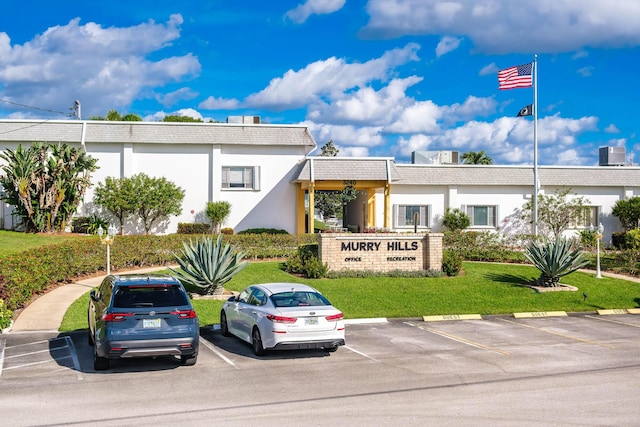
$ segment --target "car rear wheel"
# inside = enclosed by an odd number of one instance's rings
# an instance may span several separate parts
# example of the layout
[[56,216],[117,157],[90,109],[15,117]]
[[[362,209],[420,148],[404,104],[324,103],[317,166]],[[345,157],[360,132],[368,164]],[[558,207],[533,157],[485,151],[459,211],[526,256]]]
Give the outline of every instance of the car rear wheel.
[[325,347],[324,349],[325,351],[330,352],[332,353],[337,351],[338,350],[338,346],[333,346],[335,347]]
[[108,358],[101,357],[97,355],[97,346],[94,346],[94,370],[98,371],[103,370],[107,370],[109,367],[110,362]]
[[226,337],[232,336],[231,335],[228,328],[228,324],[225,312],[223,310],[220,315],[221,334]]
[[181,365],[186,366],[192,366],[196,364],[197,358],[197,354],[193,354],[195,355],[182,355],[181,358]]
[[254,354],[258,356],[263,356],[266,352],[263,346],[263,344],[259,330],[256,325],[253,330],[252,335],[252,346]]

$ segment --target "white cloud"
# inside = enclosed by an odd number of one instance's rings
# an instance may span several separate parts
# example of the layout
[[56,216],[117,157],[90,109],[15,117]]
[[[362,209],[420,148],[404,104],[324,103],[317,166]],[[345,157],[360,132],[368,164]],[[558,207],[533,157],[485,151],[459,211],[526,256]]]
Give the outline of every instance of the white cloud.
[[459,47],[461,42],[463,38],[447,36],[443,36],[439,42],[436,48],[436,57],[440,57],[445,54],[455,50]]
[[233,99],[216,98],[211,96],[199,104],[198,107],[202,109],[213,110],[233,110],[238,108],[240,104],[239,100]]
[[332,57],[328,59],[311,63],[304,68],[296,71],[292,70],[287,71],[282,77],[274,78],[265,89],[246,98],[244,102],[247,107],[280,110],[298,108],[314,102],[324,96],[337,96],[350,89],[363,87],[372,81],[388,81],[390,71],[396,67],[418,59],[416,52],[420,47],[414,43],[409,43],[403,48],[398,48],[385,52],[381,57],[370,60],[364,63],[348,63],[343,59]]
[[194,91],[191,89],[185,87],[169,93],[165,94],[159,94],[155,96],[158,102],[165,107],[169,107],[183,100],[190,100],[195,98],[198,96],[198,92]]
[[580,50],[584,47],[619,47],[640,45],[640,27],[636,24],[640,19],[640,3],[636,0],[618,0],[612,3],[599,0],[546,0],[526,2],[509,0],[458,0],[446,2],[439,0],[369,0],[366,7],[371,19],[361,33],[366,38],[394,38],[406,35],[430,35],[455,34],[470,39],[478,51],[488,53],[528,53],[532,52],[545,53],[567,52]]
[[577,70],[577,73],[583,77],[589,77],[593,74],[593,70],[596,69],[592,66],[586,66],[588,67],[583,67]]
[[147,96],[154,97],[151,91],[168,83],[179,81],[187,77],[197,76],[201,69],[198,59],[191,54],[169,57],[155,62],[147,58],[150,54],[170,44],[180,36],[181,15],[172,15],[166,23],[158,24],[151,20],[139,25],[128,27],[104,27],[92,22],[82,25],[79,18],[71,20],[68,24],[51,27],[22,45],[12,45],[6,33],[0,33],[0,80],[2,84],[0,97],[28,105],[34,105],[54,110],[63,110],[76,99],[81,100],[83,107],[83,116],[104,115],[108,110],[127,107],[145,92],[150,92]]
[[306,21],[311,15],[330,14],[340,10],[344,5],[346,0],[307,0],[306,2],[299,5],[295,8],[287,12],[285,16],[294,22],[300,24]]
[[607,133],[620,133],[620,131],[615,124],[614,125],[613,123],[609,125],[603,130]]
[[381,134],[382,127],[357,127],[349,125],[333,125],[320,123],[316,123],[312,121],[306,121],[300,124],[307,126],[311,132],[317,144],[321,146],[330,140],[333,140],[336,146],[345,147],[352,147],[352,149],[374,147],[382,144],[385,142]]

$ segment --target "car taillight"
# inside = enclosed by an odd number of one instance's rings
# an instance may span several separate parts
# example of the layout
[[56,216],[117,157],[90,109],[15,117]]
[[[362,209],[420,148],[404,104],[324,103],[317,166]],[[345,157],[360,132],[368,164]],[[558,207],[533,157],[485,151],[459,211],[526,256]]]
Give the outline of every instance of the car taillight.
[[298,319],[294,317],[276,316],[278,315],[267,314],[267,319],[268,319],[275,323],[295,323]]
[[341,320],[343,319],[343,315],[342,313],[338,313],[338,314],[327,316],[325,317],[327,321],[336,321]]
[[107,313],[102,316],[102,320],[106,322],[119,322],[123,321],[128,317],[133,316],[133,313],[119,313],[115,312],[117,313]]
[[182,319],[189,319],[196,318],[196,313],[195,311],[190,309],[191,310],[178,310],[170,312],[170,314],[175,315],[179,318]]

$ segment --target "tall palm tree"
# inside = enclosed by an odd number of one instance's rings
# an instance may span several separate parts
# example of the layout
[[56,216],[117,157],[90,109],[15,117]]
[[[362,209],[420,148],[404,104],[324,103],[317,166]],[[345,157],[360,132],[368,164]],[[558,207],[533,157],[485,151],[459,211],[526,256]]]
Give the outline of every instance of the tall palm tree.
[[489,165],[493,164],[492,158],[486,154],[484,150],[477,152],[471,151],[463,153],[462,158],[464,164],[481,165]]

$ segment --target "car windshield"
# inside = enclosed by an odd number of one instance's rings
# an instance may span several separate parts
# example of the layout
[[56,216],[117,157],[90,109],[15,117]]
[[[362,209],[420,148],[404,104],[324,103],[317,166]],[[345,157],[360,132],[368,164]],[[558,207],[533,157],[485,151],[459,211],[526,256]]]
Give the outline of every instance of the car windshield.
[[171,285],[163,285],[161,286],[132,286],[118,287],[115,292],[113,306],[119,308],[154,307],[174,307],[187,305],[188,301],[186,296],[179,286]]
[[331,304],[324,296],[316,292],[308,291],[290,291],[288,292],[284,292],[271,295],[270,298],[276,307],[286,307],[309,306],[327,306]]

